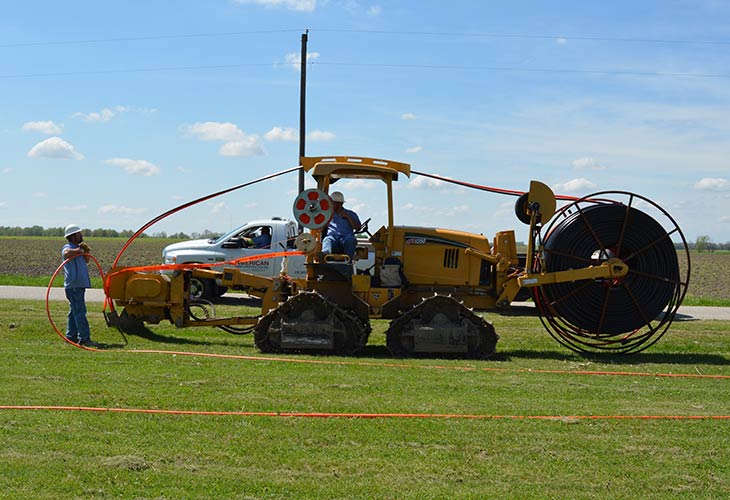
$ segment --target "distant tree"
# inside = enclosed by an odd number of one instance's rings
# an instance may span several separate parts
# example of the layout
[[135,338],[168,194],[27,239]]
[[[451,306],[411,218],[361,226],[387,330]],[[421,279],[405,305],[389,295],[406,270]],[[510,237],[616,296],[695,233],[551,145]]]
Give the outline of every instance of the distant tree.
[[176,233],[169,235],[169,238],[174,239],[183,239],[181,240],[189,239],[192,237],[183,232],[179,232],[177,233]]
[[702,253],[706,250],[708,250],[711,243],[710,237],[706,235],[701,235],[696,238],[695,244],[695,249],[698,253]]

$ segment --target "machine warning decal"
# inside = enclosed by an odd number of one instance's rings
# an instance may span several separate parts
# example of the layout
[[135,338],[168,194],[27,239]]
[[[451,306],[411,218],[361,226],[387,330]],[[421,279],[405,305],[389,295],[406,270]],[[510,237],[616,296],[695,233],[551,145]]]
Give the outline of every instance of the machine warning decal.
[[462,242],[451,240],[441,237],[412,233],[406,233],[405,238],[405,245],[415,245],[436,244],[452,246],[463,248],[470,246]]

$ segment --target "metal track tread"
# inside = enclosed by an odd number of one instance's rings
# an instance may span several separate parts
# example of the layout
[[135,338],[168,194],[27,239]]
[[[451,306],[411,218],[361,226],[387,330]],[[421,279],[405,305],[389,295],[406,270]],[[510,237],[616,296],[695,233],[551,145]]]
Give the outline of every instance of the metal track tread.
[[392,321],[386,335],[387,347],[394,356],[401,357],[423,354],[453,355],[479,359],[486,358],[494,353],[499,336],[495,332],[493,325],[478,315],[451,296],[435,295],[424,300],[399,317]]
[[254,329],[254,339],[256,347],[263,353],[280,352],[323,351],[341,355],[352,355],[358,352],[367,342],[371,328],[369,323],[364,324],[354,315],[314,291],[306,291],[291,297],[277,308],[271,310],[261,318]]

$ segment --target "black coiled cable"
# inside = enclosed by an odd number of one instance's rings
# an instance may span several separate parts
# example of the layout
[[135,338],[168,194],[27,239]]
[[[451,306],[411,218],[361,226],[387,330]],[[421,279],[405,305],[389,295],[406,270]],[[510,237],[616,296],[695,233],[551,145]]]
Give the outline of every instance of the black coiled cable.
[[[647,214],[629,205],[601,202],[587,205],[577,203],[566,208],[548,229],[544,242],[543,264],[546,272],[562,271],[600,264],[610,258],[618,258],[629,266],[629,275],[619,279],[585,280],[541,286],[534,294],[544,324],[553,337],[566,346],[578,351],[607,350],[625,352],[634,352],[654,343],[668,328],[684,295],[689,277],[689,268],[684,278],[681,272],[674,243],[665,228]],[[676,225],[674,231],[681,233]]]

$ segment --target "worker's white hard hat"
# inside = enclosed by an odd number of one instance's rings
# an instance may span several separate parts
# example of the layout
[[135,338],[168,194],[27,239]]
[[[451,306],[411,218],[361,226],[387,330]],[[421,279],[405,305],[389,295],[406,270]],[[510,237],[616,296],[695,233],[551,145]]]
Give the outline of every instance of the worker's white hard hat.
[[331,194],[332,201],[334,202],[345,203],[344,195],[340,192],[336,191]]
[[65,228],[64,233],[64,237],[68,238],[70,236],[76,233],[77,233],[81,232],[81,228],[77,225],[73,224],[70,224]]

